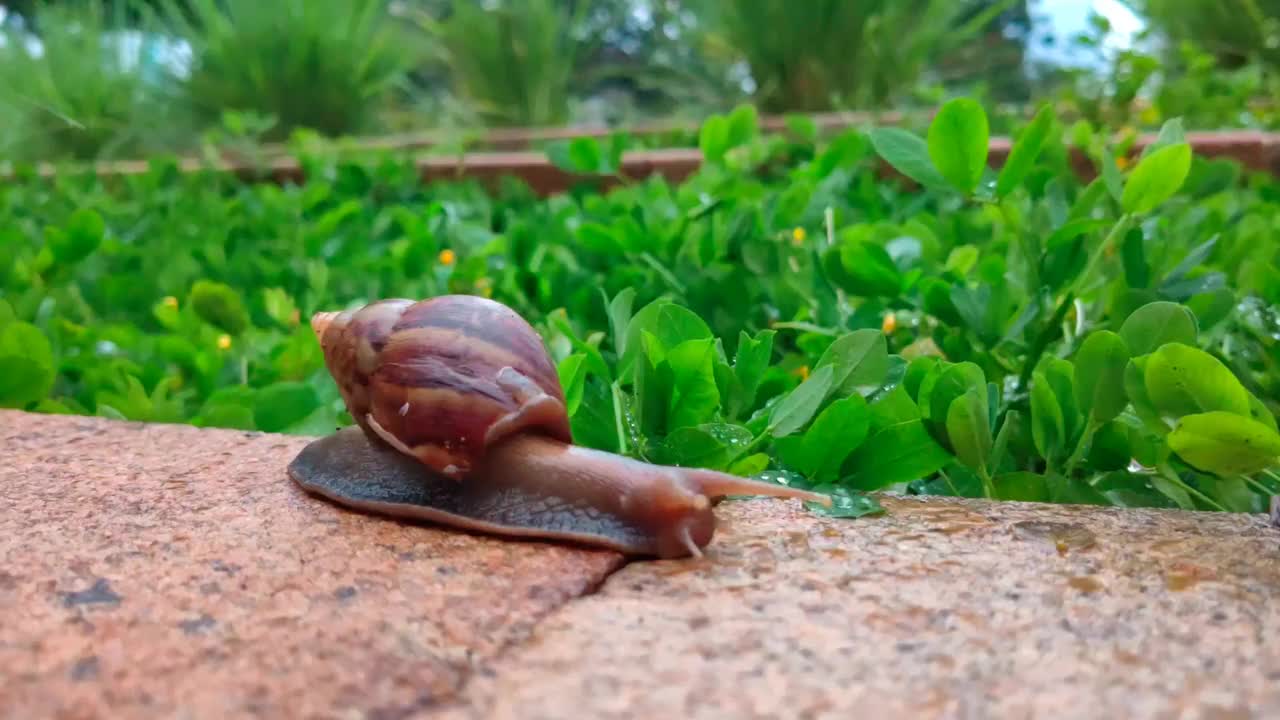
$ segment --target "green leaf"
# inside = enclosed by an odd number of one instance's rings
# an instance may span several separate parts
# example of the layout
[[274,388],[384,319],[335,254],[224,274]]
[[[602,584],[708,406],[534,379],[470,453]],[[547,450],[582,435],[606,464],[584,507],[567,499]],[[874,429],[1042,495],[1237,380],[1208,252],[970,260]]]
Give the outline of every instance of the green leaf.
[[803,435],[778,438],[778,446],[783,462],[805,475],[812,481],[818,482],[838,479],[840,468],[845,459],[865,440],[870,425],[870,412],[866,402],[861,395],[852,395],[833,402],[822,411]]
[[1248,417],[1225,411],[1212,411],[1182,417],[1167,438],[1170,448],[1187,463],[1201,470],[1222,476],[1247,475],[1275,466],[1280,457],[1280,435],[1267,426]]
[[731,140],[730,135],[731,130],[729,119],[722,115],[712,115],[705,120],[700,130],[699,137],[699,147],[706,162],[714,164],[722,162],[725,154],[730,147]]
[[1051,462],[1061,457],[1066,441],[1065,423],[1062,409],[1052,386],[1042,372],[1038,371],[1033,374],[1030,397],[1033,440],[1037,450],[1044,459]]
[[300,311],[290,295],[283,288],[274,287],[263,289],[263,304],[268,315],[281,327],[288,328],[300,321]]
[[889,358],[886,338],[881,331],[873,329],[862,329],[840,336],[828,347],[814,367],[816,369],[831,366],[833,370],[833,393],[841,396],[857,393],[868,395],[882,385],[889,369]]
[[1075,379],[1075,369],[1072,363],[1060,358],[1049,356],[1042,360],[1039,370],[1040,375],[1047,381],[1052,389],[1063,418],[1063,441],[1064,449],[1075,440],[1083,429],[1083,418],[1076,402]]
[[30,404],[46,397],[54,384],[55,374],[52,368],[46,365],[42,365],[30,358],[4,354],[0,359],[0,407],[24,409]]
[[944,104],[935,116],[928,131],[927,150],[933,165],[953,187],[965,194],[972,194],[981,180],[984,171],[989,150],[989,130],[987,116],[981,104],[971,98],[955,98]]
[[728,464],[753,440],[750,431],[743,427],[729,424],[707,424],[680,428],[674,431],[665,438],[659,450],[659,462],[676,466],[728,470]]
[[620,373],[630,366],[641,349],[640,340],[642,332],[652,333],[660,342],[662,348],[671,348],[688,340],[713,338],[712,332],[704,320],[694,312],[684,307],[665,300],[658,300],[644,307],[632,317],[627,326],[623,355],[619,367]]
[[1105,148],[1101,150],[1100,171],[1100,176],[1106,190],[1116,202],[1121,202],[1124,194],[1124,180],[1118,167],[1115,155],[1109,149]]
[[1094,481],[1094,488],[1110,500],[1112,504],[1121,507],[1134,507],[1177,508],[1178,504],[1156,489],[1147,476],[1122,471],[1108,473]]
[[925,420],[941,424],[945,423],[952,403],[955,399],[972,390],[978,390],[985,393],[986,379],[981,367],[975,363],[966,361],[944,367],[940,365],[936,372],[925,377],[921,384],[919,392],[919,410],[921,417]]
[[1142,158],[1126,180],[1120,203],[1127,213],[1140,214],[1150,212],[1174,195],[1181,187],[1190,171],[1192,156],[1192,148],[1185,142],[1165,146]]
[[831,365],[816,370],[802,383],[793,390],[780,402],[774,406],[769,418],[768,431],[775,437],[783,437],[798,431],[809,422],[825,400],[833,384],[834,370]]
[[1053,126],[1054,118],[1051,105],[1043,105],[1036,114],[1030,124],[1026,127],[1013,145],[997,179],[996,192],[997,197],[1002,198],[1008,195],[1020,186],[1038,158]]
[[902,291],[903,277],[893,259],[883,247],[870,241],[847,239],[828,251],[823,263],[831,281],[850,294],[857,297],[897,297]]
[[1249,394],[1250,410],[1250,415],[1253,419],[1266,425],[1272,429],[1280,432],[1276,419],[1269,409],[1255,395]]
[[1089,335],[1079,349],[1074,359],[1074,387],[1077,406],[1082,414],[1091,415],[1096,422],[1104,423],[1118,416],[1128,404],[1124,388],[1124,373],[1129,360],[1129,351],[1121,336],[1111,331],[1099,330]]
[[669,400],[667,431],[711,421],[720,406],[720,395],[714,372],[713,362],[716,356],[716,346],[712,339],[698,339],[683,342],[671,349],[666,356],[666,362],[671,368],[673,392]]
[[257,393],[254,404],[254,423],[258,429],[267,432],[280,432],[309,416],[319,405],[319,399],[314,389],[309,385],[299,382],[285,382],[267,386]]
[[566,357],[557,366],[558,376],[566,398],[566,408],[570,419],[577,411],[581,404],[586,375],[586,353],[577,353]]
[[599,223],[591,222],[584,222],[577,230],[577,240],[582,247],[592,252],[608,255],[615,255],[623,253],[624,249],[612,229]]
[[1046,475],[1046,485],[1049,491],[1049,501],[1053,503],[1084,505],[1108,506],[1111,504],[1108,498],[1087,482],[1073,478],[1069,478],[1056,474]]
[[986,473],[993,442],[992,433],[988,418],[987,395],[984,389],[974,387],[951,402],[946,418],[946,428],[948,437],[957,457],[969,468],[980,473]]
[[946,187],[948,183],[931,161],[928,145],[922,138],[906,130],[889,127],[870,130],[869,137],[876,152],[895,169],[903,175],[925,187],[938,188]]
[[1169,343],[1162,346],[1147,359],[1144,375],[1144,385],[1152,405],[1161,415],[1174,417],[1212,411],[1223,411],[1246,417],[1250,416],[1249,394],[1237,378],[1221,361],[1200,349],[1179,343]]
[[201,319],[232,335],[238,335],[248,328],[250,324],[249,317],[239,294],[228,285],[208,280],[200,280],[193,285],[189,301]]
[[14,321],[0,326],[0,356],[10,356],[26,358],[38,365],[54,370],[55,362],[52,346],[45,334],[37,326],[21,321]]
[[871,421],[867,438],[845,463],[845,468],[853,472],[846,482],[852,487],[864,490],[874,490],[927,477],[953,462],[953,456],[933,439],[925,429],[915,405],[911,401],[904,388],[899,386],[870,404]]
[[1176,303],[1164,301],[1157,301],[1142,306],[1128,316],[1119,330],[1119,334],[1124,341],[1132,356],[1136,357],[1148,354],[1167,343],[1181,343],[1194,346],[1198,332],[1196,319],[1189,309]]
[[1184,124],[1181,118],[1173,118],[1163,123],[1155,141],[1143,149],[1141,157],[1145,158],[1155,152],[1167,146],[1186,143]]
[[1133,407],[1135,413],[1143,422],[1148,429],[1162,436],[1168,432],[1171,425],[1164,420],[1149,396],[1145,384],[1145,372],[1149,356],[1140,356],[1131,359],[1126,366],[1124,374],[1124,383],[1125,393]]
[[73,212],[66,225],[60,229],[52,230],[46,235],[54,260],[61,265],[70,265],[78,262],[93,253],[100,245],[105,233],[105,225],[101,215],[89,208],[80,208]]
[[1050,492],[1044,476],[1029,472],[1018,471],[998,475],[993,478],[996,498],[1005,501],[1028,502],[1038,502],[1042,503],[1050,501]]
[[749,407],[753,406],[759,385],[769,364],[772,354],[775,330],[767,329],[757,333],[755,337],[749,336],[745,331],[741,331],[733,367],[733,371],[742,387],[745,405]]
[[614,339],[615,351],[620,358],[626,351],[627,333],[632,316],[632,309],[636,293],[635,287],[628,287],[618,293],[608,304],[608,313],[611,333]]

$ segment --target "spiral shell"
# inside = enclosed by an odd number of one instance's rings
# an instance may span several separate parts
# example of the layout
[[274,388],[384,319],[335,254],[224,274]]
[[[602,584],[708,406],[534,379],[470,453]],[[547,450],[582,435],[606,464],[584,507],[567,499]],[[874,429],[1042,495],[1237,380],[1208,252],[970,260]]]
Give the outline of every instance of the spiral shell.
[[464,478],[481,459],[487,447],[517,432],[539,432],[566,443],[573,443],[563,391],[555,368],[538,334],[521,316],[503,304],[477,296],[447,295],[424,300],[384,299],[355,310],[315,313],[311,322],[322,349],[328,371],[333,376],[349,412],[364,431],[450,477]]

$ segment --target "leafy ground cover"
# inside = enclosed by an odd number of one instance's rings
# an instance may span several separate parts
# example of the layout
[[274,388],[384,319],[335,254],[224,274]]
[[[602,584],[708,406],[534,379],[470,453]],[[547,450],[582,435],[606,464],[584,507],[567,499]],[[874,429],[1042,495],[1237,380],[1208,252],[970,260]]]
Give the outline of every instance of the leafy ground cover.
[[[571,193],[541,199],[514,180],[490,191],[471,183],[421,183],[410,159],[391,154],[339,161],[319,145],[297,150],[310,179],[302,185],[246,184],[213,172],[181,174],[172,160],[156,160],[146,175],[105,179],[69,174],[43,180],[28,171],[0,188],[0,405],[31,410],[319,435],[349,422],[306,320],[312,312],[358,305],[379,298],[474,292],[506,302],[536,323],[561,371],[578,443],[657,461],[717,468],[837,493],[836,514],[858,515],[878,509],[864,492],[879,489],[1025,500],[1259,512],[1279,489],[1277,429],[1280,283],[1272,234],[1280,217],[1277,180],[1195,156],[1176,120],[1143,152],[1083,122],[1065,126],[1047,107],[1019,129],[1013,152],[1001,168],[988,167],[988,116],[977,102],[959,98],[944,105],[925,133],[887,127],[821,138],[799,118],[784,134],[762,135],[750,107],[707,119],[697,139],[707,161],[697,175],[676,186],[655,178],[599,193],[589,180]],[[610,175],[623,142],[578,140],[548,150],[557,163],[591,174]],[[1094,157],[1097,177],[1078,177],[1067,163],[1072,145]],[[884,160],[902,174],[886,180],[875,168]]]

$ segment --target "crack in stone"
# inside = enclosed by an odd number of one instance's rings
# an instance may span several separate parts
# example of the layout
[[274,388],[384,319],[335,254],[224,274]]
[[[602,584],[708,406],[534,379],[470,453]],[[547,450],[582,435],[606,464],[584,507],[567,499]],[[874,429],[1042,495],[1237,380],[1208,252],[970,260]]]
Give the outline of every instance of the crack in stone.
[[[465,713],[474,709],[465,697],[475,675],[494,676],[492,668],[500,664],[509,655],[522,649],[536,637],[538,629],[549,619],[584,599],[598,594],[610,578],[638,561],[618,555],[612,565],[608,567],[579,591],[571,593],[561,601],[551,606],[531,619],[526,628],[516,636],[504,642],[489,656],[482,658],[460,670],[461,677],[447,695],[437,699],[433,713]],[[429,709],[421,703],[415,703],[413,707],[400,708],[411,714]],[[387,717],[403,717],[392,709],[381,709],[379,713],[391,712]]]

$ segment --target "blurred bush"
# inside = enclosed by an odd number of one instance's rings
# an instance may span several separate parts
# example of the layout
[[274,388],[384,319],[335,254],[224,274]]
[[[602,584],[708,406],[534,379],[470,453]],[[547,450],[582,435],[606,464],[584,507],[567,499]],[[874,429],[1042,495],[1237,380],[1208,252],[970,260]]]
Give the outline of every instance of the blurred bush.
[[1262,61],[1274,67],[1280,65],[1280,0],[1134,0],[1133,5],[1149,19],[1150,23],[1170,40],[1173,48],[1188,42],[1212,54],[1224,68],[1238,68],[1252,61]]
[[165,3],[163,16],[171,32],[192,44],[193,62],[183,87],[194,118],[203,125],[214,121],[228,111],[247,111],[272,117],[276,123],[266,138],[280,140],[301,127],[336,136],[368,130],[375,119],[377,102],[422,58],[418,36],[394,20],[383,0],[190,0]]
[[561,124],[569,119],[570,100],[581,57],[588,49],[588,40],[578,32],[593,3],[556,0],[495,0],[489,3],[464,0],[441,7],[403,9],[403,13],[414,20],[432,40],[436,61],[447,69],[449,87],[485,124],[531,126]]
[[938,0],[725,0],[701,4],[709,31],[722,34],[726,45],[749,65],[758,104],[767,112],[818,111],[841,107],[882,107],[912,90],[941,56],[981,37],[1000,13],[1015,4],[1014,0],[983,4],[981,12],[973,13],[975,2]]
[[177,102],[171,82],[144,61],[142,52],[130,52],[130,48],[146,44],[137,36],[152,26],[153,19],[143,6],[130,3],[65,2],[55,5],[29,3],[27,21],[40,30],[38,37],[13,26],[6,27],[0,49],[0,141],[7,160],[83,159],[134,156],[168,148],[185,136],[186,129],[175,117]]

